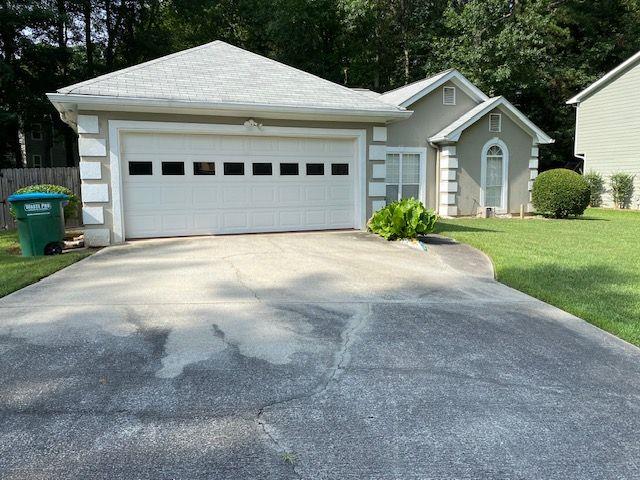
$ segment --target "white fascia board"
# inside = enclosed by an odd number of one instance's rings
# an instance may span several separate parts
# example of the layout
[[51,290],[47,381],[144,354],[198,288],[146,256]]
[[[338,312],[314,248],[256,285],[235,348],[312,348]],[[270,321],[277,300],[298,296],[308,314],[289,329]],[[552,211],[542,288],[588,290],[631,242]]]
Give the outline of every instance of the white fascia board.
[[640,52],[637,52],[636,54],[610,71],[601,78],[593,83],[585,89],[567,101],[566,104],[574,104],[579,103],[582,99],[618,76],[618,74],[623,73],[628,68],[633,66],[636,62],[640,62]]
[[502,107],[501,110],[522,127],[536,137],[536,144],[548,144],[556,142],[543,131],[532,122],[519,110],[503,97],[498,97],[495,102],[488,103],[486,107],[482,109],[458,127],[451,131],[445,131],[444,135],[429,138],[429,142],[436,143],[446,141],[457,142],[465,129],[472,125],[486,115],[492,109]]
[[407,107],[419,100],[448,81],[451,81],[464,91],[475,100],[482,103],[490,98],[488,96],[474,85],[459,72],[454,69],[435,82],[429,85],[422,90],[400,104],[401,107]]
[[263,118],[316,119],[321,118],[334,119],[338,117],[347,121],[353,120],[378,122],[382,120],[405,119],[410,117],[413,112],[408,110],[372,110],[340,109],[313,107],[301,107],[259,104],[221,103],[183,101],[177,100],[83,95],[54,93],[47,93],[47,96],[60,112],[71,110],[132,111],[139,112],[174,113],[202,114],[228,116],[255,116]]

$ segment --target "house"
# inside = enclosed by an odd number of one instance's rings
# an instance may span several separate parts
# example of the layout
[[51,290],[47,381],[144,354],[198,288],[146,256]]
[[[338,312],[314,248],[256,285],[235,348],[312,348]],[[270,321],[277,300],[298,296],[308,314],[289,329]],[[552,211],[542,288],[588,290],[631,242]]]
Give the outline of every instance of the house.
[[[45,115],[40,119],[29,122],[25,134],[26,166],[35,168],[42,167],[55,167],[78,166],[78,160],[77,143],[73,137],[73,132],[68,132],[71,138],[67,138],[67,132],[62,131],[62,128]],[[68,129],[67,125],[61,124],[63,128]]]
[[78,131],[85,239],[89,245],[105,245],[135,238],[208,234],[355,228],[362,229],[373,212],[398,198],[416,196],[443,215],[475,215],[479,206],[491,206],[502,212],[514,212],[528,203],[532,179],[537,175],[538,145],[553,141],[503,97],[489,98],[454,69],[384,94],[351,89],[219,41],[200,46],[66,87],[48,95],[63,119]]
[[[635,175],[635,195],[631,207],[640,208],[640,121],[640,51],[566,102],[576,107],[576,122],[574,146],[574,155],[584,161],[584,172],[594,171],[599,173],[606,179],[619,172]],[[608,191],[603,197],[603,205],[613,206],[611,195]]]

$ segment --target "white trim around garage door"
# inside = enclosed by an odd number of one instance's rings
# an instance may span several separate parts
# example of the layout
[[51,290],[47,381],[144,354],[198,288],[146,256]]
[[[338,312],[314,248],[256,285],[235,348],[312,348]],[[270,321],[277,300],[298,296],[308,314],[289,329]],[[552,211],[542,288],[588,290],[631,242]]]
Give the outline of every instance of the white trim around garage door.
[[109,148],[113,217],[113,231],[114,243],[122,243],[126,237],[124,226],[122,171],[121,167],[120,140],[121,134],[127,132],[211,134],[236,135],[323,138],[352,138],[356,142],[357,162],[356,174],[354,178],[355,200],[354,205],[356,224],[354,228],[363,229],[366,223],[366,129],[336,129],[301,127],[277,127],[273,126],[249,127],[242,125],[188,123],[166,122],[111,120],[109,124]]

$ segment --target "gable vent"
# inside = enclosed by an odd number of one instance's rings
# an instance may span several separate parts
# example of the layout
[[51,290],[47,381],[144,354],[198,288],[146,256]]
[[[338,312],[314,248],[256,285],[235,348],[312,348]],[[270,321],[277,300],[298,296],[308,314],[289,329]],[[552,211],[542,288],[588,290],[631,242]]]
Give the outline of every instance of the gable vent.
[[443,104],[446,105],[455,105],[456,103],[456,88],[454,87],[444,87],[443,90]]
[[490,114],[489,119],[489,131],[492,132],[497,132],[495,133],[501,132],[501,114]]

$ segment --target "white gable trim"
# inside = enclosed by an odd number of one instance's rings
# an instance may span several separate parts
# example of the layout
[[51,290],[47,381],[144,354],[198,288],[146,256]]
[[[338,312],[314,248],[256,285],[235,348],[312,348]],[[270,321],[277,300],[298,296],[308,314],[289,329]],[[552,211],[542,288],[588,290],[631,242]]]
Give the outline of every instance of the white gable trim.
[[387,120],[405,119],[411,116],[413,112],[406,109],[386,110],[339,109],[315,107],[301,107],[282,105],[196,102],[174,100],[84,95],[50,93],[46,95],[65,119],[66,112],[82,110],[139,112],[162,113],[173,113],[230,116],[253,116],[265,118],[299,119],[304,120],[331,120],[379,122]]
[[465,77],[461,73],[454,69],[436,81],[430,84],[420,91],[399,104],[400,107],[407,107],[411,105],[441,86],[449,80],[466,93],[473,99],[478,102],[482,102],[488,100],[488,96],[474,85]]
[[580,102],[587,96],[593,92],[616,78],[628,68],[632,67],[636,62],[640,62],[640,51],[630,58],[610,71],[601,78],[573,97],[566,102],[568,104],[575,104]]
[[486,106],[480,109],[476,114],[472,116],[459,126],[447,127],[434,136],[429,138],[429,141],[433,143],[446,142],[457,142],[463,131],[485,116],[487,113],[495,108],[499,108],[513,120],[534,136],[537,144],[549,144],[555,141],[532,122],[519,110],[503,97],[497,97],[495,101],[487,102]]
[[352,138],[356,143],[357,173],[354,177],[355,187],[355,200],[354,207],[356,223],[356,228],[365,229],[367,220],[366,215],[366,130],[295,127],[278,127],[264,126],[260,129],[249,129],[243,125],[211,124],[117,120],[112,120],[108,122],[113,224],[114,243],[122,243],[126,237],[124,224],[122,172],[120,144],[121,133],[128,132],[178,133],[200,133],[234,135],[306,137],[327,138]]

